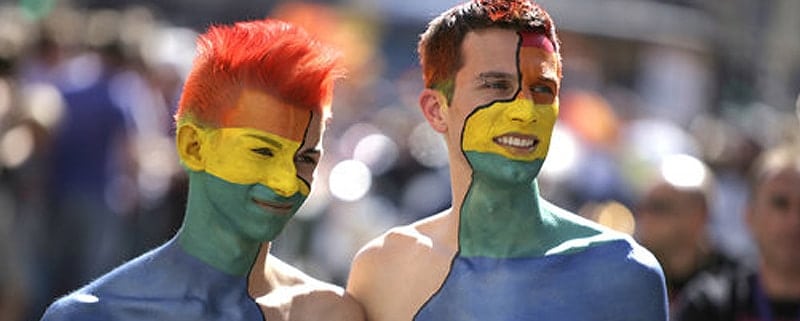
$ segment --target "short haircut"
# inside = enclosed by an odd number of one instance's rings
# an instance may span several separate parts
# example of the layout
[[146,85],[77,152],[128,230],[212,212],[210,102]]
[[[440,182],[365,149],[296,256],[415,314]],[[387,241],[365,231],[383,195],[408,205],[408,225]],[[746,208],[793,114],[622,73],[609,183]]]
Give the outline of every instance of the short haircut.
[[431,21],[426,30],[420,37],[418,49],[425,87],[438,90],[446,96],[449,102],[452,98],[454,77],[463,64],[461,46],[467,32],[491,28],[499,28],[543,34],[551,42],[556,53],[560,55],[560,45],[554,22],[546,11],[531,0],[473,0],[461,4],[446,11]]
[[763,183],[774,175],[783,170],[792,170],[800,172],[800,145],[797,143],[785,143],[763,151],[758,157],[752,166],[749,175],[750,195],[751,201],[755,196],[757,191]]
[[314,39],[303,29],[279,20],[265,19],[211,27],[197,39],[197,54],[184,86],[175,118],[178,123],[190,120],[200,125],[218,127],[223,115],[234,106],[243,88],[254,88],[262,90],[294,106],[328,114],[332,99],[334,81],[342,75],[342,70],[339,66],[339,53]]

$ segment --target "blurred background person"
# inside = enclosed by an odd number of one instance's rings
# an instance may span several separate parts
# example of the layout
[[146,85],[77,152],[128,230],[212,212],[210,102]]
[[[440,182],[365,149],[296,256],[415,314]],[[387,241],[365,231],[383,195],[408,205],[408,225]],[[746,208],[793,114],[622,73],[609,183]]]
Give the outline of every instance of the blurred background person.
[[655,255],[664,269],[670,306],[672,309],[680,299],[683,288],[693,278],[702,273],[717,273],[724,269],[734,269],[736,263],[718,250],[709,238],[708,228],[712,213],[714,189],[714,177],[709,168],[699,159],[683,154],[666,156],[655,166],[653,176],[648,180],[636,207],[636,238]]
[[790,144],[765,151],[754,165],[750,183],[750,194],[746,209],[746,220],[759,251],[758,261],[755,271],[743,270],[731,273],[717,274],[705,274],[689,284],[679,308],[676,320],[730,320],[787,321],[800,319],[800,233],[800,145]]

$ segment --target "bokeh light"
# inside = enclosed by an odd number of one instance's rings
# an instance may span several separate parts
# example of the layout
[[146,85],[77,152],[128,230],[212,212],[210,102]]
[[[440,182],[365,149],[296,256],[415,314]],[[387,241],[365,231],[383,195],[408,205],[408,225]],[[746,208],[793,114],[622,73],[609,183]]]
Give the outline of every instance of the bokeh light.
[[11,89],[7,81],[1,78],[0,79],[0,119],[3,119],[9,111],[11,107]]
[[668,121],[659,119],[650,118],[648,119],[641,119],[631,122],[623,136],[626,140],[625,145],[630,146],[635,157],[645,161],[657,162],[665,156],[675,154],[682,154],[697,155],[699,152],[699,147],[694,137],[677,125]]
[[661,174],[666,181],[675,186],[687,188],[700,187],[706,179],[706,171],[702,162],[696,158],[683,154],[666,156],[661,164],[660,168]]
[[595,219],[596,219],[598,223],[618,231],[625,233],[629,235],[633,235],[635,228],[635,220],[631,211],[619,202],[613,201],[615,202],[610,202],[600,205],[597,211]]
[[353,152],[353,159],[361,162],[368,166],[374,175],[381,175],[394,166],[399,155],[399,150],[397,144],[392,139],[385,135],[381,134],[371,134],[359,140]]
[[24,125],[19,125],[6,132],[0,139],[0,161],[5,167],[12,168],[20,167],[31,155],[34,149],[34,137],[30,128]]
[[345,201],[356,201],[364,197],[369,190],[372,183],[372,175],[369,168],[362,162],[355,160],[345,160],[335,165],[330,173],[329,180],[329,186],[331,194],[338,199]]
[[361,141],[363,138],[373,134],[380,134],[381,132],[376,126],[370,123],[360,122],[361,123],[356,123],[348,127],[341,136],[337,137],[336,141],[337,145],[337,152],[341,155],[347,158],[352,158],[354,152],[356,147]]
[[153,66],[170,66],[176,69],[182,77],[188,75],[195,52],[195,40],[198,34],[193,29],[179,27],[159,28],[149,39],[142,44],[141,51],[143,59]]
[[23,92],[24,104],[28,110],[32,119],[45,128],[52,128],[60,122],[63,115],[65,106],[62,97],[57,88],[51,85],[40,83],[27,86]]
[[[551,147],[548,152],[547,157],[542,168],[542,173],[543,177],[557,180],[561,180],[571,173],[581,159],[581,153],[579,143],[573,133],[563,126],[556,124],[551,139]],[[557,148],[552,147],[557,145]]]
[[422,122],[415,127],[409,136],[408,141],[409,153],[415,160],[426,167],[435,168],[445,167],[448,163],[447,150],[443,138],[439,134],[432,129],[428,123]]

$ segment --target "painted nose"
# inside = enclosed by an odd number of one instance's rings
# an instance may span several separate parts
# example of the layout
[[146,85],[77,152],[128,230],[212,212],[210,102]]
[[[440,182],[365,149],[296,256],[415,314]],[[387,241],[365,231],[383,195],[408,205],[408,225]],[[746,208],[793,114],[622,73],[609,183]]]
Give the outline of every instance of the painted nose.
[[295,171],[292,166],[293,171],[277,171],[280,173],[272,173],[267,179],[265,183],[269,187],[277,194],[283,197],[291,197],[299,191],[298,181]]
[[537,118],[532,100],[524,97],[520,94],[507,108],[505,112],[506,117],[512,121],[526,123],[535,123],[537,120]]

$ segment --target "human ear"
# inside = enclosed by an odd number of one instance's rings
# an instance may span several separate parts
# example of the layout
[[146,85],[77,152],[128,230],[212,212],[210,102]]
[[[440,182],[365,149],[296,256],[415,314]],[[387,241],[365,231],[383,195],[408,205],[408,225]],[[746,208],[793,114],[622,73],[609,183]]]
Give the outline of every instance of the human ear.
[[201,129],[192,124],[184,124],[179,127],[176,136],[176,142],[179,156],[183,164],[192,171],[204,171],[204,163],[201,151],[202,144],[202,140],[201,136],[203,133]]
[[447,101],[442,93],[434,89],[426,88],[421,93],[419,99],[420,107],[423,115],[434,130],[440,133],[443,133],[447,131],[447,127],[445,111],[447,107]]

